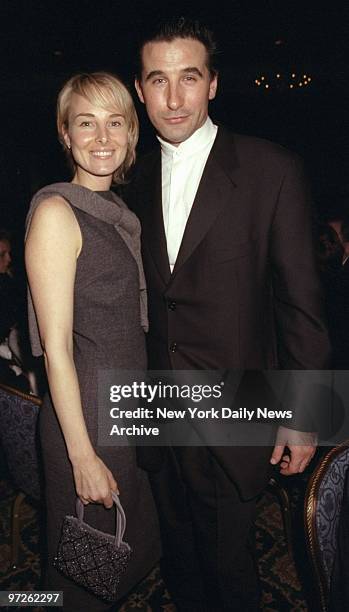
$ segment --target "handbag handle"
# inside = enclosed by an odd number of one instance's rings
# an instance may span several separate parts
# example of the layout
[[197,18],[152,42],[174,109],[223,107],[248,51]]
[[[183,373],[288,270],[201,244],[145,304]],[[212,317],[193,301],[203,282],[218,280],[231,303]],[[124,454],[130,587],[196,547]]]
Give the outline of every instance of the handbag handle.
[[[115,548],[118,548],[123,542],[123,538],[126,528],[126,517],[118,495],[112,491],[111,493],[113,501],[116,506],[116,523],[115,544]],[[77,497],[76,504],[76,513],[80,524],[83,520],[84,514],[84,505],[81,501],[79,497]]]

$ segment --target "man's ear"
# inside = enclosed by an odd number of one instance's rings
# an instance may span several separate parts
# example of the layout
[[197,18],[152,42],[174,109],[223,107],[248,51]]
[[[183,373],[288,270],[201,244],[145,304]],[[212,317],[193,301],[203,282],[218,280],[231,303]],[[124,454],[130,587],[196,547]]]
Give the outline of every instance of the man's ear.
[[211,100],[215,98],[218,84],[218,74],[216,73],[213,77],[210,83],[209,90],[209,100]]
[[143,94],[142,87],[138,79],[136,77],[135,82],[135,87],[139,98],[142,103],[144,103],[144,98]]

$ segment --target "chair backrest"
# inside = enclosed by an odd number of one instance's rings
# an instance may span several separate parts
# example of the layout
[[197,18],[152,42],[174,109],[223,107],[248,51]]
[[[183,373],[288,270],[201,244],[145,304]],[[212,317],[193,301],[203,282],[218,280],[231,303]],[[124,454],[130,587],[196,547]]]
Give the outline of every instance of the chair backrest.
[[332,449],[321,459],[310,480],[307,489],[305,501],[305,527],[308,550],[319,589],[319,598],[322,611],[327,611],[327,606],[332,572],[337,546],[337,535],[339,519],[343,497],[345,479],[349,464],[349,440]]
[[26,394],[0,383],[0,440],[7,462],[10,474],[14,481],[15,486],[36,499],[40,499],[40,472],[38,455],[37,432],[37,424],[41,401],[38,397]]

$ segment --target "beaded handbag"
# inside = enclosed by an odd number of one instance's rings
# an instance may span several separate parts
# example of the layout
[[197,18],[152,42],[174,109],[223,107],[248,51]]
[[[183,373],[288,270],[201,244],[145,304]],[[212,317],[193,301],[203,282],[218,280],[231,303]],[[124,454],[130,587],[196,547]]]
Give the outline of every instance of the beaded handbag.
[[128,543],[124,542],[123,538],[126,527],[126,517],[118,496],[112,492],[112,497],[116,507],[116,532],[115,536],[100,531],[83,522],[84,506],[79,498],[77,498],[76,507],[77,517],[66,516],[63,523],[61,536],[56,556],[53,565],[74,582],[90,591],[96,596],[109,602],[115,602],[118,598],[118,586],[122,575],[126,571],[132,551]]

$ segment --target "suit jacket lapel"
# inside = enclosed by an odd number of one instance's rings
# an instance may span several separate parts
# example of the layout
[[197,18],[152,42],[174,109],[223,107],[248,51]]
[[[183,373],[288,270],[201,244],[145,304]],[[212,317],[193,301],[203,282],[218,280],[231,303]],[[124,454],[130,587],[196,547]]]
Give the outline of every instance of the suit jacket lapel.
[[170,281],[171,274],[168,257],[167,248],[162,209],[161,161],[161,154],[159,148],[154,161],[154,165],[150,170],[147,177],[148,185],[146,192],[146,197],[149,204],[149,213],[144,216],[143,225],[144,241],[152,256],[161,277],[166,285]]
[[219,128],[215,141],[207,161],[187,223],[172,276],[173,278],[196,248],[210,228],[221,211],[230,201],[236,186],[233,178],[234,172],[238,165],[232,136],[223,129]]
[[232,196],[235,189],[234,174],[238,166],[232,134],[219,127],[217,135],[206,164],[186,227],[174,269],[171,276],[168,257],[162,210],[161,155],[160,147],[151,158],[151,164],[147,165],[146,185],[144,195],[146,199],[148,210],[143,219],[143,241],[148,248],[165,285],[169,284],[202,240],[227,202],[231,203]]

